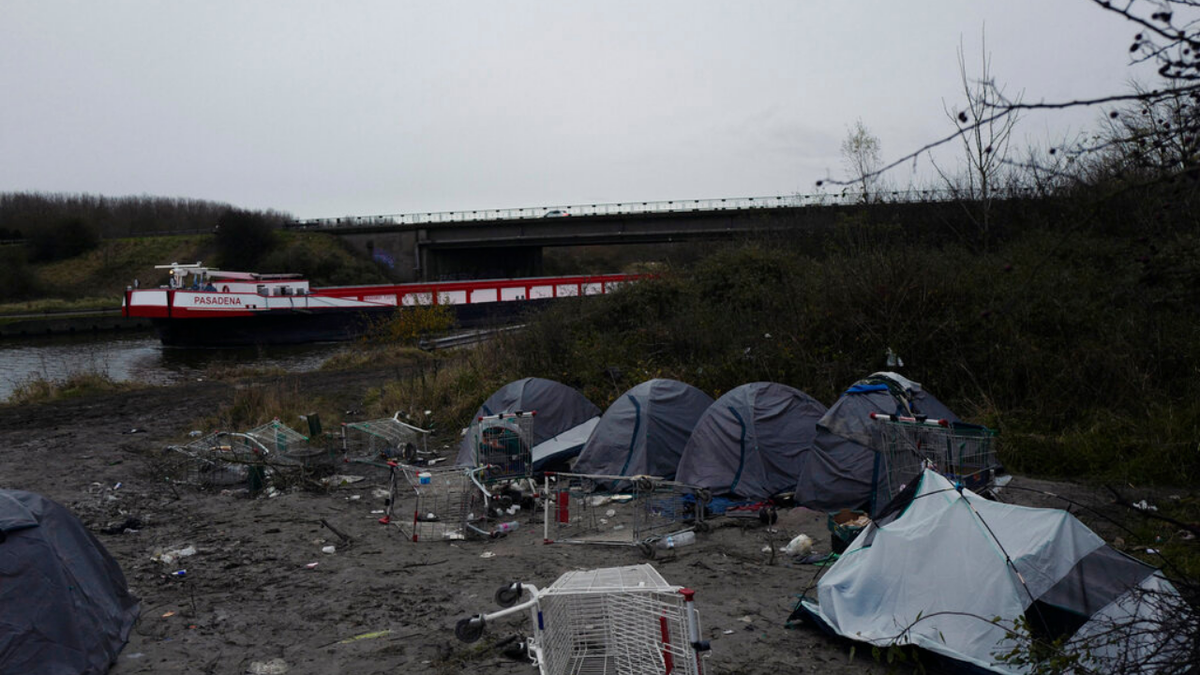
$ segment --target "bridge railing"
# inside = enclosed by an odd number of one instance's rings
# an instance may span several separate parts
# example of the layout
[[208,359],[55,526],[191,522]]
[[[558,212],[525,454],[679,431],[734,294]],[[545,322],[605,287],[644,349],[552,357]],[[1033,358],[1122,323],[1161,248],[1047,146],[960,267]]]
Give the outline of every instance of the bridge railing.
[[[845,190],[839,193],[799,194],[780,196],[652,201],[455,211],[307,219],[294,221],[287,226],[296,229],[335,229],[341,227],[358,227],[376,225],[433,225],[463,222],[502,221],[543,218],[692,212],[701,211],[740,210],[818,206],[846,206],[863,203],[862,193],[852,190]],[[870,203],[918,203],[964,199],[963,194],[950,190],[910,190],[906,191],[885,191],[872,194]]]

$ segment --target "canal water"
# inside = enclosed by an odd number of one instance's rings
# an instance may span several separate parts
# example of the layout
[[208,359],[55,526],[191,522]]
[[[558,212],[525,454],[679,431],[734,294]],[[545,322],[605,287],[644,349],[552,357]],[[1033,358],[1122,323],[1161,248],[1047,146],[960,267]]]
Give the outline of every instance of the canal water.
[[202,379],[211,367],[278,367],[290,372],[301,372],[315,369],[346,345],[333,343],[253,348],[193,349],[164,347],[153,332],[138,333],[67,335],[30,339],[0,340],[0,401],[7,400],[21,384],[33,380],[61,381],[76,373],[100,373],[118,381],[136,381],[153,385],[164,385],[190,379]]

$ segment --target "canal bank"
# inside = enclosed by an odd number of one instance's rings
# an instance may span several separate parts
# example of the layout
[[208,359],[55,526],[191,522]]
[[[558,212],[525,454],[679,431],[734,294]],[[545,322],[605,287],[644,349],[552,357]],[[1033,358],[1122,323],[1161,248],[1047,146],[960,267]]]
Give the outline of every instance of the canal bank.
[[123,331],[146,331],[153,327],[148,319],[122,317],[120,308],[115,309],[49,311],[18,314],[0,315],[0,339],[12,339],[92,333],[103,333]]

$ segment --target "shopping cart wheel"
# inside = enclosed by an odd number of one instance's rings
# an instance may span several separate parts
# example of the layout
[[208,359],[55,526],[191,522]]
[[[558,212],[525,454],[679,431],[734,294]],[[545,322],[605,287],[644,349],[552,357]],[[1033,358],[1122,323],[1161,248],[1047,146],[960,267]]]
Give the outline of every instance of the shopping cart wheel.
[[455,626],[455,636],[461,641],[467,643],[472,643],[478,641],[482,635],[484,630],[484,622],[481,616],[460,619]]
[[706,488],[700,488],[695,494],[697,501],[701,504],[706,504],[710,503],[712,499],[712,495],[710,490]]
[[500,587],[494,594],[494,600],[499,607],[506,608],[513,607],[521,597],[522,591],[519,583],[512,584]]
[[646,559],[653,560],[656,552],[655,547],[651,542],[642,542],[638,544],[639,550]]
[[654,488],[654,482],[652,478],[645,476],[640,476],[635,479],[635,488],[640,492],[651,492]]

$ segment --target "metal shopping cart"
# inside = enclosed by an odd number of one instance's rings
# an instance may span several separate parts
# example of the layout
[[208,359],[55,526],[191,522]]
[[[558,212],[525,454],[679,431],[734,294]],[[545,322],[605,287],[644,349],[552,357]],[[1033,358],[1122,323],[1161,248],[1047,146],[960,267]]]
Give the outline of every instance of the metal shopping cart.
[[486,482],[517,481],[530,478],[532,474],[533,459],[532,459],[534,412],[516,412],[478,417],[471,426],[469,432],[476,467],[488,467],[483,477]]
[[164,451],[163,471],[167,479],[175,483],[208,489],[218,489],[245,484],[252,492],[263,488],[269,475],[301,475],[315,467],[317,455],[324,452],[309,445],[307,437],[276,420],[244,432],[220,431],[197,438],[185,444],[168,446]]
[[876,422],[879,435],[870,510],[873,516],[885,507],[928,466],[952,481],[978,493],[987,494],[993,487],[1002,467],[997,458],[995,444],[996,432],[986,427],[966,423],[871,413],[869,417]]
[[399,461],[409,464],[414,464],[423,456],[429,456],[427,440],[431,432],[400,421],[398,412],[393,417],[342,424],[342,448],[343,458],[348,461],[380,465],[385,465],[389,461]]
[[457,467],[418,467],[393,463],[389,466],[391,471],[387,508],[380,522],[395,524],[407,538],[414,542],[461,540],[474,535],[488,536],[491,532],[486,526],[489,493],[481,488],[477,476],[480,470]]
[[583,673],[602,675],[681,674],[701,674],[703,656],[710,646],[700,640],[700,627],[692,590],[668,584],[652,566],[643,565],[568,572],[543,591],[530,584],[515,583],[499,588],[494,597],[503,610],[460,620],[454,629],[458,639],[472,643],[481,637],[487,623],[529,609],[534,634],[525,641],[527,653],[543,675],[561,675]]
[[706,490],[676,482],[648,476],[629,477],[548,472],[544,478],[542,494],[544,501],[544,543],[593,544],[636,546],[649,558],[653,558],[660,544],[665,548],[675,548],[667,545],[686,539],[683,534],[708,529],[704,517],[709,496]]

